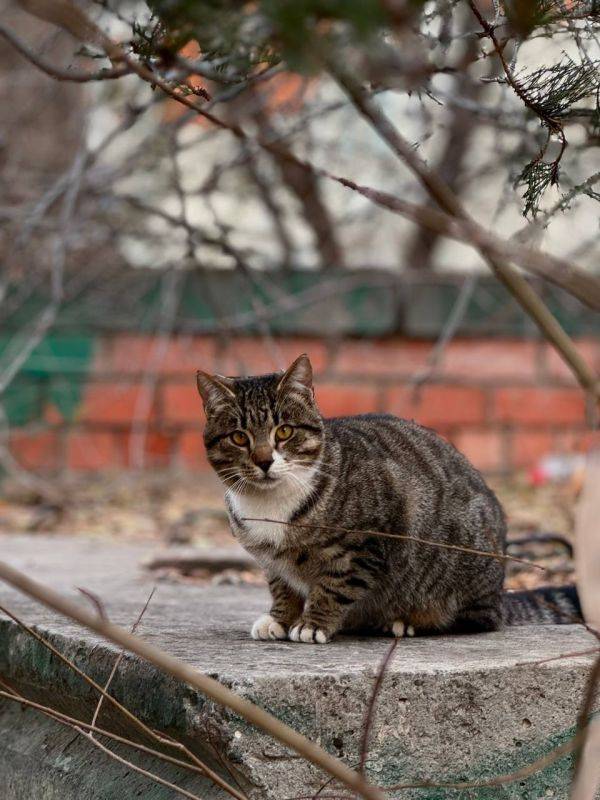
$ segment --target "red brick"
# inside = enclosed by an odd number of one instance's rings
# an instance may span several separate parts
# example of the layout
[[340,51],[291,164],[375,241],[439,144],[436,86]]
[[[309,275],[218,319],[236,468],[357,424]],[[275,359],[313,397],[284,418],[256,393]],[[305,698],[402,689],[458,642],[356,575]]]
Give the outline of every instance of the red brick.
[[379,411],[378,396],[378,390],[373,386],[326,383],[316,385],[315,393],[318,406],[323,416],[328,417],[351,415]]
[[411,375],[424,368],[433,345],[429,342],[414,341],[398,338],[380,340],[344,340],[338,347],[332,363],[332,370],[335,374],[346,375],[388,376],[399,375]]
[[202,423],[205,419],[201,397],[198,392],[194,375],[187,383],[177,382],[169,382],[162,385],[162,400],[161,405],[162,421],[169,424],[178,423]]
[[140,374],[150,369],[160,374],[168,374],[191,373],[200,368],[210,371],[214,368],[215,348],[215,338],[210,336],[188,335],[176,335],[169,338],[166,344],[160,344],[162,351],[160,361],[154,359],[158,340],[152,336],[125,334],[103,339],[95,355],[93,371],[97,373],[117,373]]
[[[139,449],[143,445],[143,464],[144,468],[157,467],[165,467],[169,465],[173,454],[176,440],[175,434],[150,429],[145,432],[142,445],[134,431],[118,434],[123,453],[125,466],[137,468],[140,466],[139,459]],[[141,436],[144,431],[140,431]]]
[[[545,357],[547,374],[553,379],[573,383],[578,383],[572,371],[560,356],[554,348],[549,345],[545,345]],[[579,339],[574,342],[580,354],[587,363],[596,373],[600,372],[600,342],[593,339]]]
[[483,471],[499,471],[505,467],[503,455],[503,442],[501,433],[497,431],[485,430],[465,430],[457,433],[453,438],[453,445],[461,452],[479,469]]
[[554,451],[554,438],[551,431],[543,430],[535,431],[516,429],[512,435],[511,458],[511,465],[518,468],[530,467],[535,465],[540,459]]
[[235,337],[217,353],[215,371],[225,375],[241,375],[264,374],[286,368],[301,354],[305,353],[309,356],[315,373],[320,373],[324,371],[327,361],[327,348],[324,340],[305,338],[276,338],[270,343],[261,337]]
[[399,416],[414,420],[423,425],[442,428],[459,424],[475,424],[483,422],[485,413],[485,396],[482,390],[470,387],[439,385],[425,385],[416,396],[412,387],[406,386],[391,388],[387,393],[385,404],[386,410]]
[[174,435],[165,433],[158,431],[149,431],[145,440],[145,449],[146,463],[154,465],[165,465],[169,463],[173,450],[175,442]]
[[102,337],[99,341],[95,351],[92,373],[106,373],[111,374],[117,372],[134,373],[143,372],[150,355],[154,339],[150,336],[121,334],[113,337]]
[[532,382],[539,377],[539,362],[540,349],[537,343],[519,340],[473,340],[461,339],[450,342],[446,348],[439,368],[440,374],[446,377],[468,379],[475,382],[482,380],[501,381],[516,379]]
[[10,450],[17,462],[27,470],[52,470],[60,467],[59,438],[55,431],[47,431],[32,433],[25,431],[16,431],[11,434],[10,441]]
[[[84,422],[114,424],[130,424],[145,403],[144,396],[146,389],[141,383],[133,384],[126,382],[107,383],[91,381],[86,385],[82,402],[77,414],[77,421]],[[153,401],[150,406],[150,418],[154,415]]]
[[67,438],[66,459],[68,469],[75,470],[106,470],[115,469],[123,466],[124,458],[123,446],[112,432],[102,431],[75,430],[70,432]]
[[176,447],[174,458],[179,464],[189,468],[201,471],[208,471],[212,469],[207,459],[201,431],[189,429],[182,432]]
[[581,423],[585,422],[585,405],[583,393],[576,389],[534,388],[500,388],[494,392],[493,415],[495,420],[507,422],[515,422],[525,424],[550,424]]
[[[515,339],[497,340],[485,340],[457,339],[449,344],[437,369],[438,375],[452,379],[479,381],[483,379],[487,381],[514,379],[525,381],[533,381],[539,378],[541,368],[538,364],[539,347],[537,343]],[[434,341],[415,341],[396,337],[391,339],[355,341],[347,340],[341,343],[332,363],[333,373],[342,375],[413,376],[427,368],[427,361],[434,347]]]

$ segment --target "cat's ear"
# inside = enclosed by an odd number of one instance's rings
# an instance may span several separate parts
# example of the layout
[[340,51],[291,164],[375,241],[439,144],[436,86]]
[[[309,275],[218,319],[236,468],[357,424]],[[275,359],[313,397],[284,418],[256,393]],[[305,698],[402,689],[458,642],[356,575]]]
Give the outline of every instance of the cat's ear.
[[306,354],[302,354],[290,365],[280,380],[277,388],[279,392],[284,388],[304,388],[309,389],[312,394],[313,390],[313,372],[311,362]]
[[204,405],[205,409],[218,403],[226,402],[235,398],[234,385],[234,380],[220,375],[211,375],[198,369],[196,374],[197,386]]

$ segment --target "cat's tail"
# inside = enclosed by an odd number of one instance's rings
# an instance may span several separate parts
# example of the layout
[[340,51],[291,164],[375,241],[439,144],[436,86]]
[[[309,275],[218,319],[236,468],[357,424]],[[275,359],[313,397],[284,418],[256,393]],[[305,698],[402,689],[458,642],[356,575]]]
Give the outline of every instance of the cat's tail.
[[554,624],[571,624],[583,622],[582,611],[576,587],[572,584],[563,586],[545,586],[533,590],[505,592],[503,596],[503,612],[505,625]]

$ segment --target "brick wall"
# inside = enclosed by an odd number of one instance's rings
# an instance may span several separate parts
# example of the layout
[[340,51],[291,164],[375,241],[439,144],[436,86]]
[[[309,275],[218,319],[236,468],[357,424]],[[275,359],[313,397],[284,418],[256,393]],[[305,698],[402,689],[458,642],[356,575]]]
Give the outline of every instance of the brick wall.
[[[501,472],[530,466],[548,452],[569,452],[586,448],[592,439],[585,421],[584,399],[566,367],[544,343],[515,339],[457,339],[448,346],[442,364],[421,389],[415,392],[414,377],[426,369],[432,343],[396,337],[383,339],[330,341],[305,338],[284,338],[268,346],[258,337],[237,338],[228,344],[209,336],[176,336],[166,344],[161,362],[156,364],[156,340],[138,334],[99,338],[83,373],[58,361],[45,373],[32,377],[26,391],[36,393],[40,417],[20,427],[11,427],[11,449],[17,460],[30,469],[100,470],[128,467],[141,451],[147,467],[178,465],[194,469],[207,469],[201,438],[203,416],[193,377],[197,367],[227,374],[259,373],[274,370],[280,357],[286,364],[303,351],[311,356],[316,375],[316,397],[324,415],[329,416],[385,410],[418,421],[445,435],[483,471]],[[67,419],[55,401],[60,387],[66,392],[77,390],[77,404]],[[600,366],[600,343],[589,339],[578,342],[582,353],[597,370]],[[157,369],[146,371],[151,362]]]

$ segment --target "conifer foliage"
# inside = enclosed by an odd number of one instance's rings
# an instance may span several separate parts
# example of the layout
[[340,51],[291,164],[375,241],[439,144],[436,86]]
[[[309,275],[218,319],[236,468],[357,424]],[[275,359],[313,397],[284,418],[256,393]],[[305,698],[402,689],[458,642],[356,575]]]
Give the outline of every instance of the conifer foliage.
[[[351,68],[366,86],[376,89],[407,90],[435,100],[434,76],[463,74],[468,82],[494,81],[503,93],[512,94],[529,141],[519,148],[518,156],[526,162],[506,163],[507,170],[522,193],[524,215],[536,215],[547,187],[561,183],[569,143],[568,126],[583,125],[587,137],[582,149],[596,146],[599,120],[598,101],[600,82],[600,3],[595,0],[438,0],[429,3],[422,0],[262,0],[253,3],[230,0],[150,0],[154,16],[146,26],[137,26],[135,48],[151,61],[172,60],[181,46],[192,37],[199,43],[206,73],[226,83],[242,82],[266,66],[285,62],[286,68],[310,75],[323,69],[325,60]],[[543,64],[533,68],[528,62],[535,43],[545,42]],[[460,53],[469,37],[477,37],[479,46],[468,54]]]

